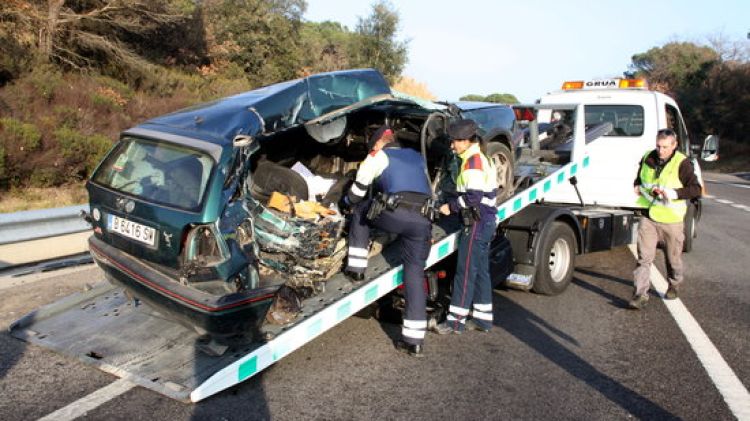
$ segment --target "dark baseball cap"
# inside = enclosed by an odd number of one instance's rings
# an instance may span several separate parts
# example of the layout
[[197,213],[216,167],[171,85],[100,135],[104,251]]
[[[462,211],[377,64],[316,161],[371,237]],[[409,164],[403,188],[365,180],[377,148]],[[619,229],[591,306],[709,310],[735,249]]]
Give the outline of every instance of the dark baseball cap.
[[478,127],[474,120],[468,119],[462,119],[452,123],[449,125],[447,133],[451,141],[452,140],[473,140],[476,136]]

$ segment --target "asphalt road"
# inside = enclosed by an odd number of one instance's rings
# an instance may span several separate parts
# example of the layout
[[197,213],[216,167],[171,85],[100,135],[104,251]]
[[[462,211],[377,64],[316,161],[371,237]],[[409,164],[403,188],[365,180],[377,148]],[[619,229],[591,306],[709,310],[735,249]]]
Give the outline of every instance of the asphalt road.
[[[426,358],[420,361],[394,351],[390,345],[400,328],[370,319],[350,318],[252,379],[199,403],[183,404],[136,386],[93,408],[80,419],[217,419],[557,419],[654,419],[727,420],[736,418],[660,297],[655,294],[642,312],[627,309],[634,258],[627,248],[580,257],[572,286],[560,296],[550,297],[510,290],[495,292],[495,328],[490,332],[443,336],[427,335]],[[746,389],[750,387],[750,310],[750,245],[750,181],[711,174],[706,176],[709,196],[704,202],[704,215],[692,253],[685,255],[688,276],[679,297]],[[0,420],[38,419],[100,390],[117,379],[77,361],[14,339],[4,332],[0,336]],[[0,278],[0,326],[4,331],[10,322],[36,307],[78,290],[102,277],[96,268],[84,267],[21,278]]]

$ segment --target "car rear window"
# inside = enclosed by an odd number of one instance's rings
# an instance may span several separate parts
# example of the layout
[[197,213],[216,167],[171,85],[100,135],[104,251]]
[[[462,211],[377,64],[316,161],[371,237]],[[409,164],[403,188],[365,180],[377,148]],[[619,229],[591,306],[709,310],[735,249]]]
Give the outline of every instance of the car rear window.
[[636,105],[585,105],[585,123],[587,127],[602,123],[609,122],[613,124],[613,129],[606,136],[634,137],[642,135],[644,130],[644,111],[642,106]]
[[213,163],[212,159],[205,153],[179,145],[131,137],[125,137],[103,162],[92,178],[95,183],[153,202],[189,210],[196,210],[201,203]]

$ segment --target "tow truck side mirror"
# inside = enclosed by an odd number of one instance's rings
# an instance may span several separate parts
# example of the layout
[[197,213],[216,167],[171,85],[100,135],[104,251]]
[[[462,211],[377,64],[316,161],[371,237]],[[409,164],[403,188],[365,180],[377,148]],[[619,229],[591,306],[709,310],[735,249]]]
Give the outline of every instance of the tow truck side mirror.
[[701,149],[701,160],[708,162],[713,162],[718,160],[719,156],[719,138],[716,134],[707,136]]

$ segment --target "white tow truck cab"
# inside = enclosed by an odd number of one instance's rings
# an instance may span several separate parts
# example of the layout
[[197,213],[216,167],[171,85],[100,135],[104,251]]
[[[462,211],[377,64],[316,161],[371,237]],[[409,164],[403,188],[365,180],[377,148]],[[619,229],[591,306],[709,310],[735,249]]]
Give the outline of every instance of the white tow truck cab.
[[[633,192],[633,183],[639,163],[645,152],[654,148],[657,131],[666,128],[672,129],[677,133],[680,151],[693,160],[693,164],[697,167],[687,129],[679,108],[674,99],[662,93],[649,90],[645,79],[606,79],[601,80],[564,82],[562,90],[544,95],[540,100],[540,104],[585,104],[585,126],[606,122],[612,123],[613,128],[604,138],[590,145],[588,152],[593,158],[585,176],[579,179],[578,187],[583,202],[587,205],[594,205],[629,208],[637,208],[637,197]],[[555,191],[547,200],[562,203],[579,203],[579,199],[572,186]],[[538,117],[540,123],[550,122],[555,109],[541,110]]]
[[[683,117],[677,104],[670,96],[648,89],[644,79],[606,79],[602,80],[564,82],[562,90],[545,95],[534,106],[516,106],[517,119],[528,123],[528,142],[518,158],[516,168],[516,186],[521,187],[536,183],[537,179],[556,165],[584,159],[585,165],[569,182],[549,191],[543,198],[500,225],[512,246],[514,262],[513,272],[505,282],[508,286],[549,294],[561,293],[571,281],[576,255],[609,249],[634,242],[640,211],[633,185],[640,160],[647,151],[654,149],[658,130],[669,128],[677,133],[680,151],[691,160],[701,183],[700,167],[695,157],[700,150],[703,160],[710,161],[717,158],[718,139],[712,135],[707,138],[702,148],[691,144]],[[692,200],[685,218],[685,236],[684,251],[690,251],[701,212],[701,199]]]

